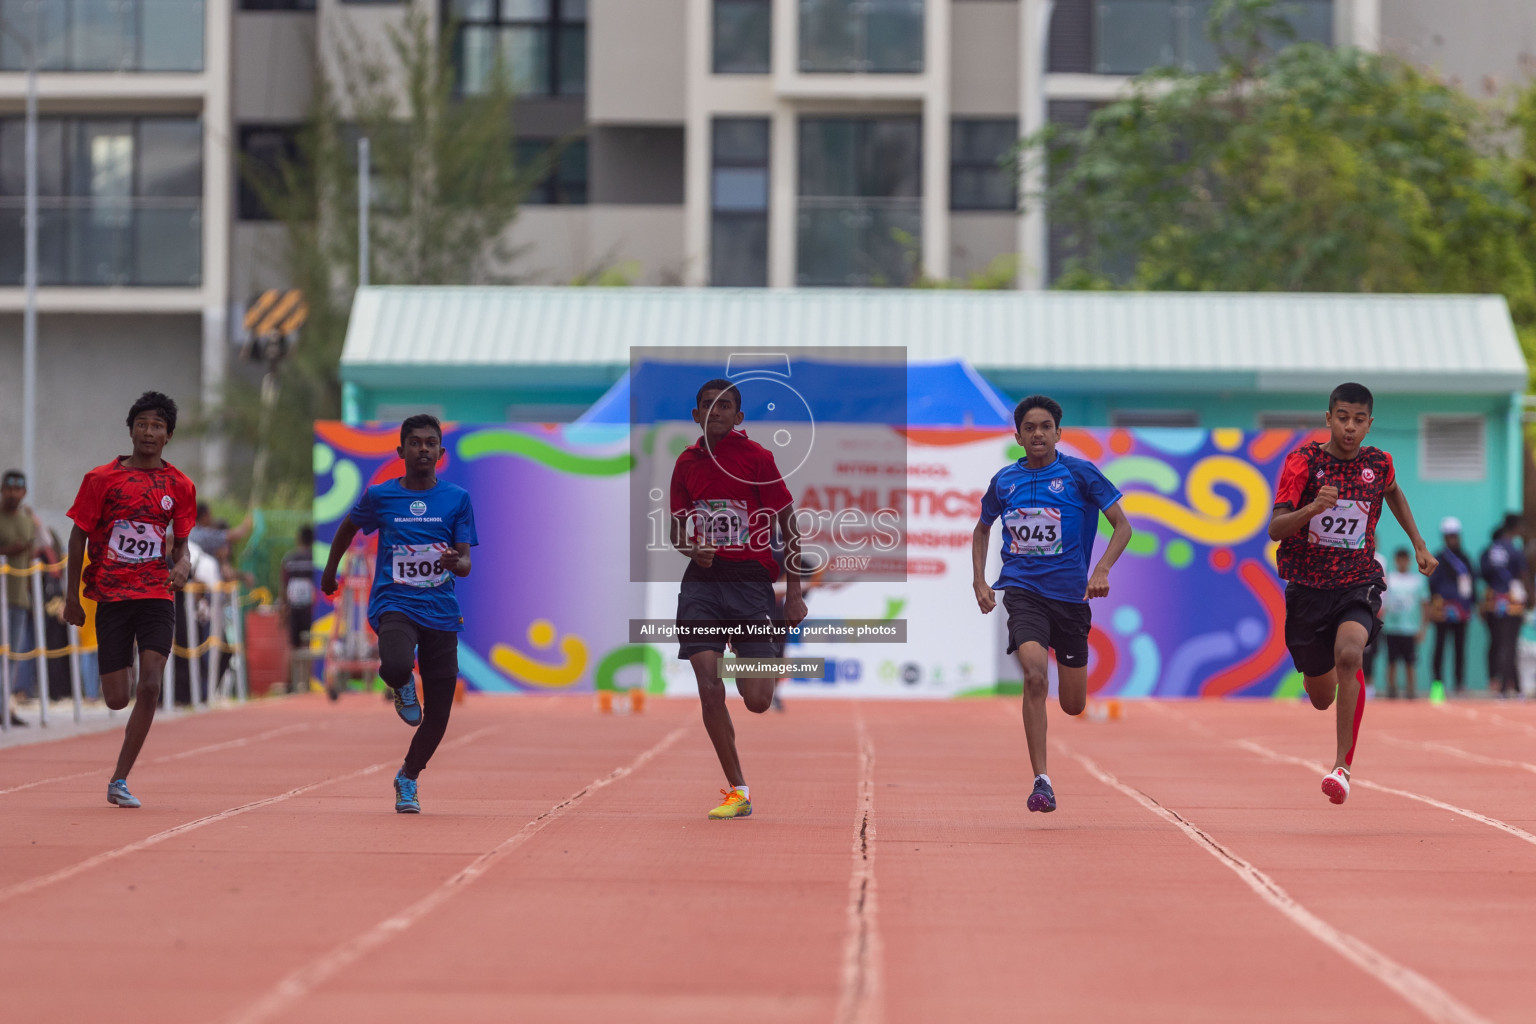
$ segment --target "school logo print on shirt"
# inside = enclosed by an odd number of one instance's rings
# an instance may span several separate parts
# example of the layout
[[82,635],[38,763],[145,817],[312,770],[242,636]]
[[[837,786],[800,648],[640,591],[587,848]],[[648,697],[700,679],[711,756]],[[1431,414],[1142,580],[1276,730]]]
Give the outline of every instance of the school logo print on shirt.
[[171,496],[167,494],[162,496],[160,503],[163,510],[169,511],[173,508],[174,502]]
[[1064,482],[1060,479],[1054,479],[1048,484],[1048,489],[1053,493],[1062,494],[1064,490]]
[[427,504],[421,500],[417,500],[412,502],[409,508],[411,514],[418,517],[423,516],[427,509]]
[[1362,481],[1368,484],[1372,483],[1376,480],[1376,475],[1373,469],[1367,467],[1362,469],[1360,474]]

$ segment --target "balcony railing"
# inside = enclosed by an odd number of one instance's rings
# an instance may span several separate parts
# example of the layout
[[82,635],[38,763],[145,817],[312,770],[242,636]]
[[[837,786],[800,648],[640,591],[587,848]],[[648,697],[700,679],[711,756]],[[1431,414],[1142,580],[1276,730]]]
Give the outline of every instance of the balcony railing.
[[799,0],[799,70],[810,73],[921,73],[924,68],[924,0]]
[[[43,286],[81,286],[200,287],[202,265],[201,200],[197,198],[113,200],[47,197],[39,200],[39,284]],[[24,221],[22,197],[0,196],[0,286],[15,287],[23,283]]]
[[[0,0],[0,14],[14,31],[25,37],[36,30],[39,70],[78,72],[197,72],[203,70],[205,0]],[[9,32],[0,37],[0,71],[24,71],[27,67],[26,51]]]
[[[1212,71],[1220,65],[1220,56],[1208,35],[1207,23],[1215,0],[1096,0],[1095,71],[1104,74],[1138,74],[1155,68],[1176,67],[1193,72]],[[1329,0],[1288,0],[1278,6],[1278,12],[1287,18],[1295,34],[1294,41],[1332,45],[1333,3]],[[1274,48],[1286,43],[1285,39],[1267,40]]]
[[921,256],[921,199],[800,198],[798,208],[797,257],[797,283],[806,286],[905,286],[917,275]]

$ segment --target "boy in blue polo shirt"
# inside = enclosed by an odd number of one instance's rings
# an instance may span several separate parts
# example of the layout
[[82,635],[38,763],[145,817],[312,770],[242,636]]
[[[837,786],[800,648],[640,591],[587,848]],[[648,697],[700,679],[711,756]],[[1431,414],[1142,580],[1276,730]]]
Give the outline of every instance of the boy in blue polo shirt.
[[[1024,676],[1023,719],[1035,782],[1027,804],[1029,811],[1053,812],[1057,804],[1047,771],[1048,648],[1057,655],[1060,707],[1071,716],[1081,714],[1086,707],[1088,640],[1091,624],[1090,599],[1108,596],[1108,573],[1128,544],[1133,531],[1119,502],[1122,495],[1091,462],[1056,453],[1061,436],[1061,406],[1044,395],[1026,397],[1015,409],[1016,439],[1027,455],[993,476],[982,501],[981,517],[973,533],[973,588],[981,611],[988,614],[996,607],[995,589],[1003,589],[1009,636],[1008,654],[1016,654]],[[992,523],[1003,518],[1003,567],[995,585],[985,582],[985,569]],[[1101,510],[1114,529],[1106,549],[1090,575],[1088,568]]]
[[[446,732],[458,675],[458,634],[464,624],[454,589],[454,578],[470,575],[470,548],[478,543],[470,496],[462,487],[436,479],[435,469],[443,454],[441,428],[437,418],[422,413],[403,421],[400,446],[396,452],[406,465],[406,476],[367,488],[338,528],[320,584],[327,597],[337,592],[337,567],[358,531],[379,533],[376,565],[368,609],[369,621],[378,637],[381,678],[393,689],[396,712],[409,726],[419,727],[394,782],[397,813],[420,813],[417,779]],[[419,662],[426,710],[417,696],[411,668]]]

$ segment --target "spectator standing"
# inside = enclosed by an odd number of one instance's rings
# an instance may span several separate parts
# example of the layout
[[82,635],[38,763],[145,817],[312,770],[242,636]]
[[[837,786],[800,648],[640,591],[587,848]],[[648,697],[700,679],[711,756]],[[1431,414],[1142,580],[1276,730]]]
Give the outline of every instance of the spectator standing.
[[1416,695],[1416,663],[1418,647],[1423,638],[1427,620],[1429,601],[1428,581],[1418,573],[1408,548],[1399,548],[1395,553],[1393,570],[1387,574],[1382,606],[1383,633],[1387,652],[1386,695],[1390,700],[1398,697],[1397,676],[1400,667],[1404,678],[1403,696],[1412,701]]
[[314,599],[313,527],[306,524],[296,532],[297,546],[283,557],[281,564],[283,593],[281,602],[283,619],[287,624],[290,649],[290,693],[298,693],[307,689],[310,676],[309,648]]
[[1488,661],[1489,691],[1510,697],[1518,692],[1517,661],[1518,636],[1527,598],[1525,584],[1527,568],[1524,556],[1514,540],[1522,520],[1518,514],[1510,513],[1496,531],[1489,546],[1480,557],[1480,571],[1486,586],[1482,608],[1490,636]]
[[1446,517],[1440,523],[1443,545],[1437,556],[1439,563],[1429,582],[1431,597],[1430,617],[1435,624],[1435,639],[1432,660],[1433,680],[1444,684],[1443,664],[1448,640],[1452,646],[1454,693],[1462,693],[1465,686],[1465,648],[1467,628],[1474,610],[1475,576],[1473,565],[1461,542],[1462,524],[1457,517]]
[[[25,475],[17,470],[7,470],[0,478],[0,554],[5,557],[12,572],[6,579],[10,649],[12,653],[11,678],[13,696],[31,693],[35,687],[36,669],[34,660],[18,661],[16,657],[32,654],[35,644],[30,578],[18,574],[31,564],[37,545],[37,531],[33,515],[22,504],[28,491]],[[28,725],[11,709],[12,724]]]
[[216,559],[219,565],[222,579],[226,580],[235,579],[235,571],[232,560],[232,546],[248,538],[252,532],[254,520],[252,515],[248,513],[244,520],[236,527],[230,528],[226,521],[215,519],[207,502],[200,502],[197,507],[197,524],[190,532],[188,539],[195,544],[206,554]]

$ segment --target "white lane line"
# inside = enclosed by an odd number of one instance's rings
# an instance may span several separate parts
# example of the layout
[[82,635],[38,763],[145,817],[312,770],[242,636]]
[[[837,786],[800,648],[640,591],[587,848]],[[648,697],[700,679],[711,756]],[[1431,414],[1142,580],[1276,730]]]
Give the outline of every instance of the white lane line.
[[[1409,799],[1460,815],[1503,831],[1532,845],[1536,845],[1536,835],[1495,818],[1430,797],[1409,791],[1379,784],[1367,779],[1351,779],[1351,787],[1361,787]],[[1273,761],[1293,764],[1314,771],[1320,779],[1329,771],[1321,764],[1275,751],[1249,740],[1235,741],[1236,745]]]
[[1513,768],[1536,774],[1536,764],[1528,762],[1487,756],[1474,753],[1446,744],[1430,741],[1412,741],[1378,733],[1375,737],[1397,745],[1436,752],[1478,764],[1497,767]]
[[1431,705],[1447,713],[1458,714],[1471,720],[1480,722],[1485,721],[1523,732],[1529,735],[1536,736],[1536,728],[1529,724],[1512,720],[1492,711],[1487,713],[1472,709],[1459,707],[1446,704]]
[[1380,982],[1437,1024],[1487,1024],[1486,1020],[1428,979],[1409,968],[1394,961],[1356,937],[1340,931],[1297,902],[1270,877],[1179,815],[1133,787],[1124,784],[1086,756],[1071,754],[1091,775],[1176,827],[1245,882],[1257,895],[1309,934]]
[[[227,749],[242,747],[255,742],[285,734],[310,729],[310,723],[301,723],[276,728],[251,736],[209,745],[170,755],[166,755],[144,760],[139,764],[155,764],[173,761]],[[0,790],[0,796],[52,783],[106,775],[104,770],[95,769],[88,771],[42,779]]]
[[848,932],[845,939],[839,1002],[836,1018],[837,1024],[876,1024],[883,1019],[883,959],[877,919],[877,901],[874,865],[876,831],[874,813],[874,746],[860,714],[856,719],[860,764],[858,799],[853,831],[852,862],[847,913]]
[[252,1005],[225,1018],[231,1024],[250,1024],[267,1019],[289,1007],[339,972],[407,929],[485,875],[495,863],[532,838],[576,804],[593,793],[630,775],[678,741],[689,729],[679,727],[626,765],[592,782],[527,823],[517,832],[477,858],[416,902],[287,976]]
[[[329,785],[377,773],[397,764],[395,759],[293,789],[277,795],[227,809],[171,828],[118,848],[106,851],[49,874],[35,877],[0,890],[0,903],[74,877],[86,871],[207,826],[265,807],[280,803]],[[464,744],[500,728],[493,726],[476,731],[442,745],[439,750]]]

